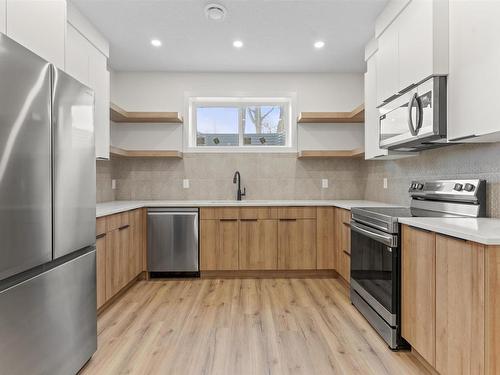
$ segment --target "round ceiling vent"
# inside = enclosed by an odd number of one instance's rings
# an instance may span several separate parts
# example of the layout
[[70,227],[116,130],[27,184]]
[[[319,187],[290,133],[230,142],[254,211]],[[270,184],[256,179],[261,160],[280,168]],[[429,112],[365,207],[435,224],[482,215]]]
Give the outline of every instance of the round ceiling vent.
[[205,13],[207,18],[211,20],[219,22],[224,20],[225,17],[227,13],[227,11],[225,7],[219,4],[215,4],[211,3],[213,4],[208,4],[205,8]]

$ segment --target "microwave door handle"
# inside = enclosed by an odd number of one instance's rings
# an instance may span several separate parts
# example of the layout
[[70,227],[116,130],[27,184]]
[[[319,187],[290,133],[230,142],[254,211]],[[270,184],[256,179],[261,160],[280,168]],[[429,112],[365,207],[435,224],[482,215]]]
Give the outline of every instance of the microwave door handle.
[[[410,129],[410,132],[414,137],[418,135],[418,132],[422,126],[422,120],[420,102],[418,99],[418,94],[414,93],[408,103],[408,129]],[[417,109],[416,116],[416,127],[413,123],[413,119],[411,115],[411,111],[413,108],[414,103]]]

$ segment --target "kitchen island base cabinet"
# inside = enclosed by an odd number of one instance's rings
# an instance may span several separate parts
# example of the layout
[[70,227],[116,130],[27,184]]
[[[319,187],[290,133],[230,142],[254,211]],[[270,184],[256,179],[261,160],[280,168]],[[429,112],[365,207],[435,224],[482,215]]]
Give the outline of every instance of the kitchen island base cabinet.
[[463,240],[437,235],[436,240],[436,368],[440,374],[484,374],[485,323],[484,266],[484,246]]
[[402,253],[401,257],[402,279],[402,318],[402,335],[423,358],[430,364],[435,366],[435,339],[436,331],[434,315],[436,304],[436,281],[435,270],[436,256],[435,233],[403,226],[402,237]]
[[402,335],[412,346],[424,360],[442,375],[461,374],[500,374],[500,292],[500,246],[488,246],[435,233],[413,228],[403,225],[402,259]]

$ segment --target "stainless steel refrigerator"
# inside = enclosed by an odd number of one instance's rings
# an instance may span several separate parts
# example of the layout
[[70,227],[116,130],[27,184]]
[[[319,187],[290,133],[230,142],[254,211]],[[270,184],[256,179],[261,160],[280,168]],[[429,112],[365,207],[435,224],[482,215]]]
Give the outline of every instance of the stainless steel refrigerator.
[[12,40],[0,33],[0,374],[75,374],[90,358],[97,348],[96,325],[95,216],[95,161],[93,116],[94,98],[91,90]]

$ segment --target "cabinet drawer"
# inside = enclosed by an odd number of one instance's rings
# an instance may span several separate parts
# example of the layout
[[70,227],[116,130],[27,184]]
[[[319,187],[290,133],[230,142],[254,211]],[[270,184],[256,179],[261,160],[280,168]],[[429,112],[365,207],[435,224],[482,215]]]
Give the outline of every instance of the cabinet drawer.
[[316,207],[278,207],[278,219],[316,219]]
[[229,219],[239,219],[239,207],[218,207],[214,208],[210,207],[200,208],[200,218],[203,220]]
[[122,227],[130,224],[129,212],[126,212],[118,214],[112,215],[106,217],[107,229],[108,232]]
[[241,208],[239,215],[240,220],[255,220],[259,219],[263,220],[270,219],[277,219],[278,209],[275,207],[249,207],[247,208]]
[[106,217],[101,217],[96,220],[96,236],[98,236],[102,235],[106,233]]
[[341,215],[340,213],[341,222],[345,224],[350,225],[351,217],[351,210],[341,209]]

